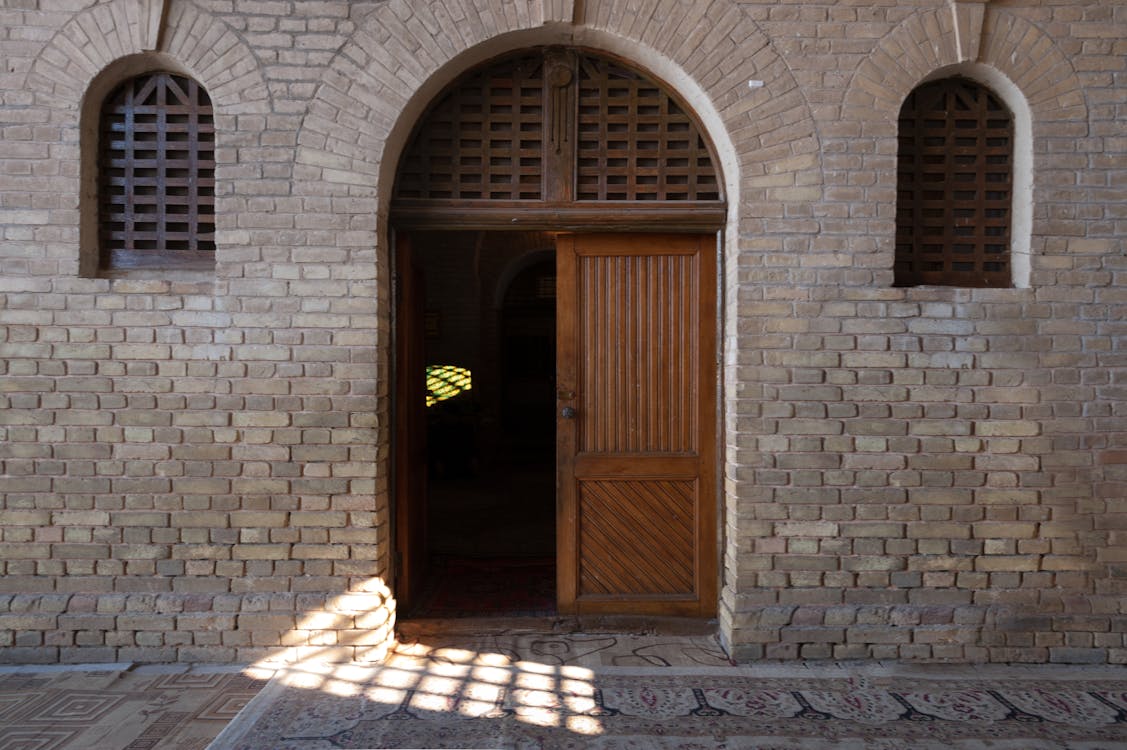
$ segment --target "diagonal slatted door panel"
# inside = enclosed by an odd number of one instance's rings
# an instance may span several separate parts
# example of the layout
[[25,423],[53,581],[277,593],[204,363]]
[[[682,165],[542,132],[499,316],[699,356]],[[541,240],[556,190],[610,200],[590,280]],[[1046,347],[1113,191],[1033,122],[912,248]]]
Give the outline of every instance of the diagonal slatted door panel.
[[692,594],[694,581],[693,555],[696,489],[692,481],[662,482],[595,480],[581,483],[579,494],[579,547],[588,552],[579,559],[579,595],[612,595],[624,592],[639,594]]
[[559,419],[560,522],[559,526],[560,612],[649,613],[707,615],[715,613],[716,588],[713,424],[715,348],[714,238],[694,235],[579,235],[557,240],[559,320],[558,353],[560,406],[575,409],[575,417]]

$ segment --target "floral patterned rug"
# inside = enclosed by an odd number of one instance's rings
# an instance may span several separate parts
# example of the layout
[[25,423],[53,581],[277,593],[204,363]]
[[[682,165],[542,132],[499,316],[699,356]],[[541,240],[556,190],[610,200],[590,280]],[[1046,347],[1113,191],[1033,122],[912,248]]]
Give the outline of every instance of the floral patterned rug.
[[590,667],[509,661],[467,651],[461,659],[395,662],[368,670],[305,672],[277,679],[262,692],[240,728],[222,735],[212,750],[299,750],[330,748],[508,748],[687,749],[824,750],[828,748],[1046,750],[1121,750],[1127,747],[1127,671],[1120,677],[1106,669],[1090,680],[1071,672],[1030,671],[1026,677],[990,676],[989,669],[938,670],[936,677],[920,677],[928,671],[917,667],[909,678],[843,669],[794,669],[791,676],[773,677],[754,667]]

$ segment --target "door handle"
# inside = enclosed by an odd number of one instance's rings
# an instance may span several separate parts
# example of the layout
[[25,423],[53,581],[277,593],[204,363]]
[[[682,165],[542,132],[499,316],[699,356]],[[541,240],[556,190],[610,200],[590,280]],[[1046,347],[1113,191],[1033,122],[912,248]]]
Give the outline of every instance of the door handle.
[[570,406],[566,406],[561,409],[560,414],[562,418],[567,419],[574,419],[577,414],[576,408]]

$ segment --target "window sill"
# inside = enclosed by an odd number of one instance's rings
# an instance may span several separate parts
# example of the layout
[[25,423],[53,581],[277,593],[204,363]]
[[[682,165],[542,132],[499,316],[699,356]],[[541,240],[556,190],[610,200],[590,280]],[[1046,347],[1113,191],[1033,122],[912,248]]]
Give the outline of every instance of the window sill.
[[134,269],[102,270],[97,278],[109,281],[109,292],[118,293],[147,294],[161,295],[166,294],[214,295],[216,281],[215,270],[180,269],[136,268]]

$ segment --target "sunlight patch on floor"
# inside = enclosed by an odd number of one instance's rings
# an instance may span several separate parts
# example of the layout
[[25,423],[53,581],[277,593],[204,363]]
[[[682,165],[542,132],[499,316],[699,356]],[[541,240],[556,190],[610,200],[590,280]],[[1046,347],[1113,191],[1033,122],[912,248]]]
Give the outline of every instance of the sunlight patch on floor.
[[603,731],[598,717],[581,715],[597,708],[593,671],[584,667],[551,665],[528,661],[515,661],[501,653],[450,648],[432,649],[415,644],[400,651],[385,665],[338,664],[309,660],[283,665],[271,665],[276,683],[285,687],[313,690],[340,697],[362,696],[367,702],[413,713],[447,713],[470,718],[481,718],[509,712],[519,721],[541,727],[563,728],[580,735],[597,735]]

